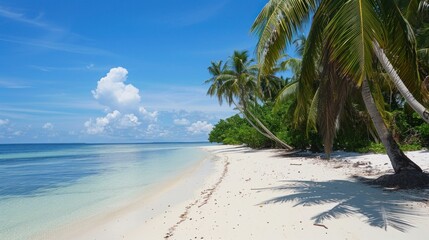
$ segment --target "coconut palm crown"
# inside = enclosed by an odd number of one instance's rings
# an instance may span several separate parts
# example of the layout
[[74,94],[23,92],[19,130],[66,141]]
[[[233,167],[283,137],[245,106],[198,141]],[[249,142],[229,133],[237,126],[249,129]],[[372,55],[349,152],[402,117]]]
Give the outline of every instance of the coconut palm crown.
[[[379,136],[386,148],[394,169],[398,173],[404,169],[422,170],[404,155],[392,138],[382,117],[383,105],[377,101],[377,96],[369,90],[379,88],[377,81],[381,65],[406,101],[425,121],[429,122],[429,111],[418,101],[428,94],[422,90],[417,58],[416,39],[412,27],[402,13],[398,5],[398,1],[370,0],[270,0],[265,6],[256,19],[251,30],[259,36],[256,52],[259,64],[262,72],[268,72],[282,56],[286,47],[311,19],[311,23],[306,43],[304,47],[300,73],[297,88],[297,106],[294,114],[296,121],[303,121],[307,119],[310,107],[314,105],[316,95],[319,110],[318,119],[319,130],[325,138],[325,151],[329,154],[331,150],[331,145],[338,119],[350,94],[356,91],[361,91],[362,98],[369,113]],[[415,5],[421,3],[427,3],[427,0],[411,0],[408,4],[409,9],[415,9]],[[315,80],[320,82],[317,92],[314,88]]]

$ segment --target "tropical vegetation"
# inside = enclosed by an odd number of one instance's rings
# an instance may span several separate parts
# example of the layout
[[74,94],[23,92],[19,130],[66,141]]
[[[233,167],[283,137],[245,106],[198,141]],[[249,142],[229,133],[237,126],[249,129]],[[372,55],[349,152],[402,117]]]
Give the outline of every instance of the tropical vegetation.
[[[225,64],[221,62],[213,63],[209,70],[213,77],[206,82],[211,84],[208,94],[212,96],[216,95],[220,103],[224,101],[235,106],[241,114],[220,122],[210,134],[210,141],[228,143],[244,143],[254,147],[268,147],[279,146],[288,150],[309,148],[316,150],[323,148],[328,158],[334,149],[357,150],[385,148],[396,174],[405,173],[414,176],[423,171],[400,149],[400,144],[407,144],[407,149],[429,146],[429,112],[427,108],[429,101],[429,0],[394,1],[372,0],[270,0],[257,17],[251,29],[259,38],[256,48],[256,64],[249,58],[247,52],[235,52]],[[291,58],[285,54],[286,47],[297,44],[297,52],[300,58]],[[298,36],[308,24],[309,28],[307,37]],[[281,77],[285,70],[290,70],[293,75],[288,78]],[[248,121],[238,121],[240,116]]]

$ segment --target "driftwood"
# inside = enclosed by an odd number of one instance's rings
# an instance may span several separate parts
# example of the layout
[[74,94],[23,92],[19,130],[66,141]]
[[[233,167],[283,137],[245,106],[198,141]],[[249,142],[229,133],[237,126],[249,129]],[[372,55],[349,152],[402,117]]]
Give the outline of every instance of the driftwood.
[[326,229],[328,229],[328,227],[324,226],[326,225],[320,224],[315,223],[312,225],[322,227]]

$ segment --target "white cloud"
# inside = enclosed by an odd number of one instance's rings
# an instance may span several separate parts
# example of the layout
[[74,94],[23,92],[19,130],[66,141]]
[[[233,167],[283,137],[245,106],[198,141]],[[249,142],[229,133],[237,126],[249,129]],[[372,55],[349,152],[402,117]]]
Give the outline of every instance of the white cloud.
[[85,122],[84,126],[86,127],[88,135],[89,134],[97,134],[102,133],[104,132],[106,127],[121,114],[119,111],[116,110],[111,113],[109,113],[104,117],[99,117],[94,121],[91,119]]
[[85,122],[84,125],[88,134],[93,134],[91,135],[103,133],[108,129],[112,130],[113,129],[123,129],[136,127],[140,125],[138,117],[133,114],[123,114],[117,110],[112,111],[114,112],[109,113],[104,117],[99,117],[95,119],[96,120],[91,119]]
[[185,126],[190,124],[190,121],[189,120],[185,118],[180,118],[182,119],[174,119],[174,121],[173,121],[175,125],[178,125]]
[[92,91],[94,98],[98,100],[102,104],[112,109],[128,109],[137,108],[140,103],[141,98],[139,94],[139,90],[131,84],[124,84],[127,78],[128,72],[125,68],[118,67],[116,68],[112,68],[107,75],[99,80],[96,89]]
[[[105,114],[93,117],[84,123],[86,133],[92,135],[109,135],[113,137],[123,137],[140,139],[145,140],[154,139],[158,140],[165,139],[176,141],[181,140],[189,140],[202,137],[209,132],[214,126],[209,122],[215,122],[221,117],[218,112],[209,114],[207,112],[207,102],[212,100],[203,100],[197,97],[201,95],[205,97],[205,91],[199,88],[183,89],[186,93],[177,95],[177,88],[173,95],[173,89],[167,93],[170,96],[164,99],[164,95],[160,96],[158,91],[151,91],[145,92],[144,96],[140,95],[140,90],[131,84],[127,79],[128,73],[127,69],[120,67],[110,69],[108,73],[97,82],[97,86],[93,89],[92,94],[96,101],[101,105],[105,107]],[[146,104],[156,106],[160,110],[158,102],[164,103],[170,107],[159,112],[152,109],[145,108]],[[195,103],[203,106],[204,110],[196,111],[192,110],[177,110]],[[156,101],[156,104],[150,104],[151,101]],[[193,100],[195,96],[198,100]]]
[[188,132],[192,133],[193,134],[197,134],[208,133],[213,129],[213,125],[209,123],[206,121],[198,121],[193,123],[188,127],[187,128]]
[[0,126],[6,125],[10,122],[9,121],[8,119],[0,119]]
[[147,127],[146,131],[149,133],[153,133],[157,131],[158,131],[158,126],[155,124],[149,124]]
[[141,124],[139,121],[138,117],[133,114],[126,114],[121,118],[119,122],[119,126],[120,128],[124,128],[135,127]]
[[106,132],[109,132],[113,134],[115,129],[119,129],[122,131],[129,129],[134,129],[142,124],[139,120],[144,120],[148,123],[156,122],[158,118],[158,112],[156,111],[151,112],[144,108],[141,103],[141,98],[139,93],[139,89],[130,84],[125,84],[129,72],[124,67],[118,67],[116,68],[112,68],[106,75],[98,81],[96,89],[92,91],[93,97],[101,104],[106,107],[106,112],[110,112],[104,117],[99,117],[94,120],[90,119],[84,123],[88,134],[98,134]]
[[44,129],[51,130],[54,128],[53,124],[49,122],[48,122],[44,124],[42,128]]
[[146,137],[155,138],[161,137],[165,137],[169,135],[170,132],[169,131],[164,129],[158,125],[156,124],[149,124],[146,129],[145,134]]
[[144,107],[139,107],[139,111],[142,115],[144,119],[147,119],[153,121],[157,121],[158,113],[157,111],[151,112],[147,111]]

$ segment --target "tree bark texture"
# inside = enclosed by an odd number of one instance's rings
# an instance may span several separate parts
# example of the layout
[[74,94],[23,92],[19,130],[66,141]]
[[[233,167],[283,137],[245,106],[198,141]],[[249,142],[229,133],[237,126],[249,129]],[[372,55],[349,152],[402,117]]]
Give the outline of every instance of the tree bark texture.
[[375,53],[381,64],[398,90],[405,99],[408,104],[423,118],[423,120],[429,123],[429,110],[424,107],[421,103],[416,100],[412,94],[405,85],[402,80],[399,76],[382,49],[377,42],[374,42],[373,47]]
[[399,146],[393,138],[392,134],[388,129],[380,113],[377,108],[373,98],[371,92],[368,82],[365,78],[362,85],[361,93],[367,110],[369,114],[377,132],[379,137],[385,148],[393,168],[396,174],[404,170],[415,170],[422,173],[422,169],[416,164],[412,161],[400,150]]

